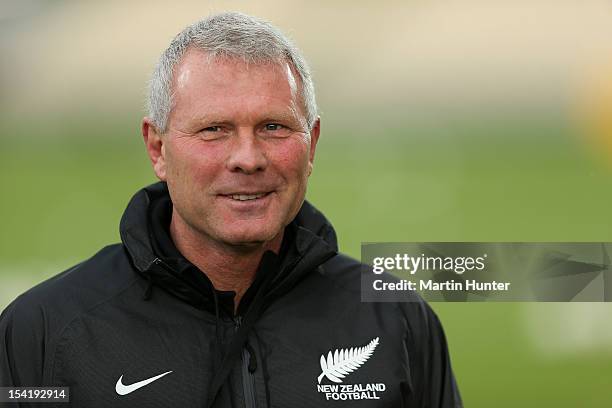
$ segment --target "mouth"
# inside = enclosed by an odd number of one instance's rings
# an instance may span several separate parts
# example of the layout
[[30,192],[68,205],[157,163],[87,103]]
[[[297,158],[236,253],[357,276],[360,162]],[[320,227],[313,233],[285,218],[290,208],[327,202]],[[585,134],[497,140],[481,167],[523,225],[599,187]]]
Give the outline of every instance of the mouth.
[[232,200],[241,202],[252,201],[264,198],[265,197],[272,193],[271,191],[269,192],[239,192],[227,194],[220,194],[224,197]]

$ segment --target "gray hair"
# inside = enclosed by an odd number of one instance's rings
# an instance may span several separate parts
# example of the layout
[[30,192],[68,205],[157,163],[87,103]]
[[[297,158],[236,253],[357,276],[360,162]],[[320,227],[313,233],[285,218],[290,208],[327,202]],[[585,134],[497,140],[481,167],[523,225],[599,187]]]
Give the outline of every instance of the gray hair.
[[277,63],[285,60],[298,74],[301,84],[301,97],[306,117],[307,127],[311,130],[317,118],[317,110],[313,80],[307,63],[297,48],[280,30],[263,20],[238,12],[226,12],[210,16],[187,27],[176,36],[161,56],[149,82],[148,113],[153,124],[158,132],[165,133],[169,116],[173,105],[172,85],[174,70],[189,47],[193,46],[204,51],[212,58],[222,57],[237,58],[249,63]]

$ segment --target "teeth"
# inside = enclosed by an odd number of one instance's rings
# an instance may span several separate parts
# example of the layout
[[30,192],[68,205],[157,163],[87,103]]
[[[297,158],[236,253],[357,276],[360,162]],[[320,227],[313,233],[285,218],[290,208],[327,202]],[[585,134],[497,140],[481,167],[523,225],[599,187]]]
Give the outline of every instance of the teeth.
[[243,194],[237,195],[239,194],[231,195],[231,197],[232,199],[242,201],[252,200],[260,198],[266,195],[266,193],[258,193],[260,194],[250,195],[241,195]]

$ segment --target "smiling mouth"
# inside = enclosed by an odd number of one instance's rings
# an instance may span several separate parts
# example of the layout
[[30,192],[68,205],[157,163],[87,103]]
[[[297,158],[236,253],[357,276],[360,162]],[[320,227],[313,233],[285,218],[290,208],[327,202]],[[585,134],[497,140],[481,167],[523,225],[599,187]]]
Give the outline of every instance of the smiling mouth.
[[264,197],[270,194],[272,192],[265,192],[261,193],[256,193],[250,194],[242,193],[228,194],[224,194],[223,196],[231,199],[237,201],[250,201],[259,199]]

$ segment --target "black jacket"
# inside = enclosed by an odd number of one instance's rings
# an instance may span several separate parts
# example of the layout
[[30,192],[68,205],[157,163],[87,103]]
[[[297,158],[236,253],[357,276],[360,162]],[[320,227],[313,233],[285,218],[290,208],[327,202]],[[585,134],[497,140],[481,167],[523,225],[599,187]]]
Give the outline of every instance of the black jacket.
[[237,313],[233,314],[233,293],[216,291],[208,279],[176,251],[164,227],[171,205],[165,184],[158,183],[138,192],[128,206],[120,224],[122,243],[106,247],[90,259],[34,287],[11,303],[0,317],[0,386],[69,386],[73,407],[296,407],[456,407],[462,405],[452,373],[444,335],[438,319],[426,303],[366,303],[360,301],[361,263],[338,253],[335,232],[324,216],[306,201],[295,220],[287,227],[280,255],[265,252],[253,284],[243,298]]

